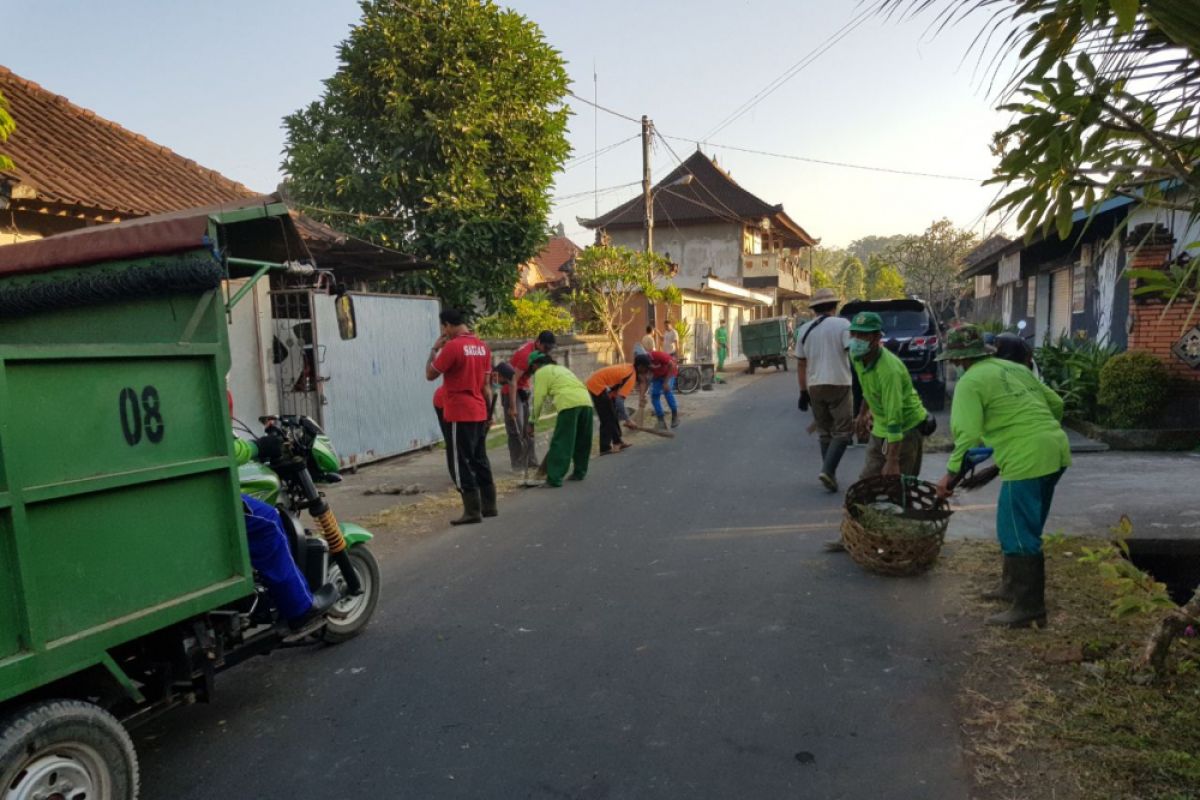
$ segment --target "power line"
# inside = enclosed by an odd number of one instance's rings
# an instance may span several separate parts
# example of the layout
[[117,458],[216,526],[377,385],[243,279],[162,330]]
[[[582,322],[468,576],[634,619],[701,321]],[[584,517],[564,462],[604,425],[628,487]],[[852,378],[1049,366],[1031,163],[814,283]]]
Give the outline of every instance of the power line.
[[641,120],[603,106],[593,101],[576,94],[568,89],[567,94],[573,98],[582,102],[599,110],[615,116],[640,125]]
[[[707,142],[710,147],[766,156],[836,167],[910,176],[981,183],[987,179],[972,177],[924,172],[828,160],[783,153],[779,153],[720,143]],[[661,138],[687,142],[692,142],[697,140],[685,137],[660,134]]]
[[875,9],[869,5],[864,10],[824,40],[812,50],[757,93],[732,112],[705,135],[704,140],[718,133],[749,112],[752,108],[772,94],[793,77],[815,61],[826,52],[861,25],[868,17],[874,14]]
[[557,195],[552,198],[554,201],[559,202],[587,196],[594,194],[604,194],[638,185],[641,181],[634,181],[628,183],[563,195]]
[[627,143],[639,138],[640,134],[635,134],[632,136],[621,140],[594,151],[569,160],[564,165],[562,169],[565,171],[576,168],[596,159]]
[[[716,196],[709,187],[699,180],[699,179],[684,162],[671,146],[669,142],[662,134],[655,129],[655,133],[678,163],[691,175],[694,183],[698,184],[713,200],[724,208],[731,216],[733,221],[741,222],[741,217]],[[679,197],[678,193],[672,193]]]

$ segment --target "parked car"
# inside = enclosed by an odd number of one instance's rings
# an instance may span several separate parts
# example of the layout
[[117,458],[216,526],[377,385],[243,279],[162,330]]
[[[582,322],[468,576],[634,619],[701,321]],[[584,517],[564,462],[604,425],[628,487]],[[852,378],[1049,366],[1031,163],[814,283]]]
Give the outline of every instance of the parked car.
[[[945,364],[935,360],[943,347],[942,336],[943,328],[932,311],[924,301],[914,298],[882,300],[856,300],[846,303],[840,311],[841,316],[849,318],[862,311],[873,311],[881,316],[883,324],[883,344],[906,364],[915,386],[927,410],[938,411],[945,409],[946,379]],[[856,411],[861,404],[861,390],[855,377],[854,393]]]

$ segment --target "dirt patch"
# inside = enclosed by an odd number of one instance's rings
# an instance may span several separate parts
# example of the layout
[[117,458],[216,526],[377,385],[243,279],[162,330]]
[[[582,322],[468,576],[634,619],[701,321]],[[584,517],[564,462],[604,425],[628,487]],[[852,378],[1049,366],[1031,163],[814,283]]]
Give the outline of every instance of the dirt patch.
[[[1159,616],[1146,613],[1115,621],[1109,613],[1114,594],[1101,578],[1095,564],[1081,562],[1082,548],[1104,546],[1104,540],[1065,539],[1048,546],[1047,576],[1048,626],[1045,630],[1003,630],[977,626],[959,696],[966,753],[973,782],[972,797],[984,799],[1177,800],[1200,797],[1200,655],[1196,639],[1179,640],[1173,650],[1168,678],[1154,685],[1136,682],[1130,663]],[[979,593],[999,580],[1000,557],[995,543],[964,541],[948,544],[940,566],[963,576],[961,606],[964,616],[980,620],[998,607],[979,599]]]

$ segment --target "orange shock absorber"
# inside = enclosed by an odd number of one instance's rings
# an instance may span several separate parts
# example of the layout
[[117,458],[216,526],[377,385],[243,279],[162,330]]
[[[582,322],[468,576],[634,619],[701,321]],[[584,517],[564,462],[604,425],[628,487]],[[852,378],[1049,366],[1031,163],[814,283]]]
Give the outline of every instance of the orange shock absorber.
[[330,555],[336,555],[346,550],[346,543],[338,523],[331,508],[327,507],[323,513],[315,516],[323,537],[328,545]]

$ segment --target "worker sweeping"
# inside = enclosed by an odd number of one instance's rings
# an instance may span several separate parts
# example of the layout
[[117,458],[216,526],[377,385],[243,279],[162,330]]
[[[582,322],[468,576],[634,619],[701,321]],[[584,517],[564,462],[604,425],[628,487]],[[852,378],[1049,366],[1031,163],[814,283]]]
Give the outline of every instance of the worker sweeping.
[[965,373],[958,378],[953,398],[951,425],[955,446],[944,476],[938,484],[938,497],[948,497],[952,492],[952,483],[968,450],[982,443],[993,449],[1002,480],[997,507],[997,533],[1004,559],[1001,585],[983,597],[1011,604],[1009,610],[989,617],[988,624],[1021,627],[1045,624],[1043,533],[1057,484],[1071,462],[1069,441],[1061,426],[1064,404],[1062,398],[1039,380],[1025,365],[994,357],[994,350],[985,344],[982,332],[976,325],[964,325],[949,332],[946,348],[938,360],[946,360]]
[[571,371],[559,365],[547,354],[535,351],[529,355],[528,367],[533,379],[533,394],[532,413],[526,434],[532,438],[534,431],[534,420],[540,415],[544,402],[549,398],[558,412],[546,459],[546,487],[561,487],[569,469],[573,466],[569,479],[579,481],[586,477],[591,452],[593,415],[592,400],[587,388]]
[[650,365],[649,356],[640,354],[635,357],[633,364],[619,364],[602,368],[592,373],[586,382],[599,424],[600,454],[603,455],[623,450],[631,446],[623,441],[618,401],[622,402],[629,397],[633,390],[648,379]]
[[651,382],[650,383],[650,394],[653,410],[657,420],[656,430],[667,431],[661,399],[665,396],[671,415],[670,428],[678,428],[678,408],[673,391],[678,370],[678,365],[675,359],[667,353],[655,350],[649,353]]

